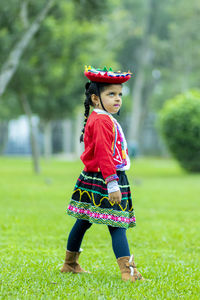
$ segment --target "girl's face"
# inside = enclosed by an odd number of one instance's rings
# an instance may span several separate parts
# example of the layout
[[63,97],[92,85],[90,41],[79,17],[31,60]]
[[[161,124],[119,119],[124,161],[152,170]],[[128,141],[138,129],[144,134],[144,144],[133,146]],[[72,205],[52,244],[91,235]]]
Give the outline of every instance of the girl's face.
[[[122,104],[122,85],[120,84],[115,84],[107,86],[103,92],[101,92],[101,98],[106,111],[112,114],[116,114],[119,110]],[[93,101],[95,105],[96,109],[97,108],[103,109],[99,97],[95,97],[95,101]]]

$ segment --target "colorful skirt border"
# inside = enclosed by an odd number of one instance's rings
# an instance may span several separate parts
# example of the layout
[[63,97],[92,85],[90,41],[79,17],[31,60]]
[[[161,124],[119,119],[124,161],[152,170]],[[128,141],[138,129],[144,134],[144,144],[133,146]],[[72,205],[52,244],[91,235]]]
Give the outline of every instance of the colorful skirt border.
[[[67,209],[67,214],[76,218],[86,220],[92,223],[108,225],[115,227],[119,227],[128,229],[136,226],[136,219],[134,214],[134,210],[132,206],[132,202],[131,197],[130,188],[125,172],[120,174],[119,172],[119,183],[120,189],[122,193],[123,208],[122,204],[112,207],[108,199],[108,193],[104,190],[107,190],[107,186],[104,181],[98,173],[99,179],[94,174],[92,184],[94,189],[98,189],[99,190],[88,189],[89,186],[85,184],[86,177],[91,183],[91,176],[88,176],[89,172],[82,172],[80,176],[77,181],[73,194],[75,193],[75,199],[71,199]],[[101,207],[102,201],[111,207]],[[120,179],[124,176],[122,182]],[[101,187],[99,185],[100,182],[102,182]],[[84,178],[84,186],[82,183]],[[95,203],[95,196],[97,200]],[[98,185],[96,184],[98,179]],[[87,186],[87,188],[84,187]]]

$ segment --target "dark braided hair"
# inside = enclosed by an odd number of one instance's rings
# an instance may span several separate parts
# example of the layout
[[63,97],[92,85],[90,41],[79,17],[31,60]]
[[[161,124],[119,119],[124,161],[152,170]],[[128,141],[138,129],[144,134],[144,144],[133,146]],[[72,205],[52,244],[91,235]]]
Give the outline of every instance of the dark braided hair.
[[86,98],[84,102],[85,110],[84,117],[85,115],[84,125],[83,129],[82,129],[80,138],[80,142],[83,142],[83,138],[85,130],[85,128],[89,114],[90,110],[90,106],[94,106],[92,101],[91,96],[94,94],[98,96],[100,96],[100,93],[105,90],[106,87],[110,85],[109,83],[101,83],[91,82],[87,82],[85,85],[85,94]]

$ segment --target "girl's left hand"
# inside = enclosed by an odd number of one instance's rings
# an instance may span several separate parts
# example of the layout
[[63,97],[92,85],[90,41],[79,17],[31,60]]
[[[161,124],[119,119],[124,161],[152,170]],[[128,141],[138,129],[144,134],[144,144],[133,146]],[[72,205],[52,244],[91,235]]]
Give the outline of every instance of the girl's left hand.
[[109,200],[111,203],[116,204],[120,204],[121,202],[122,194],[121,196],[121,192],[119,189],[118,191],[110,193],[109,195],[108,193]]

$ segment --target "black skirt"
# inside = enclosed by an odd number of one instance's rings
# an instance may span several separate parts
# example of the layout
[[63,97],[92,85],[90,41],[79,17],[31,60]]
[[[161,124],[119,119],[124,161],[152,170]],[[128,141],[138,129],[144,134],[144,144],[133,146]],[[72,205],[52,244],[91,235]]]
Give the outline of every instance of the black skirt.
[[95,223],[108,225],[116,227],[127,228],[136,226],[136,221],[132,204],[132,201],[130,187],[125,171],[118,171],[117,174],[119,178],[118,184],[122,195],[122,199],[120,204],[112,204],[108,199],[108,195],[107,186],[101,172],[87,172],[83,171],[80,175],[75,186],[67,211],[68,214],[79,219],[87,220],[91,223]]

